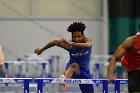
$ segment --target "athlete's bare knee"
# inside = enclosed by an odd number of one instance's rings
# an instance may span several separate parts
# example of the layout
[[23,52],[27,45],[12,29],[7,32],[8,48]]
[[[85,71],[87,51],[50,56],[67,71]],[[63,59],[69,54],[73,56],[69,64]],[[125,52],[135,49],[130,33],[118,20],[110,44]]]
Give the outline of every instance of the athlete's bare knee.
[[70,68],[70,72],[71,70],[73,74],[76,75],[77,75],[79,69],[79,65],[76,63],[72,63],[74,64],[71,64],[69,70]]
[[76,63],[72,63],[71,66],[72,68],[79,69],[79,65]]

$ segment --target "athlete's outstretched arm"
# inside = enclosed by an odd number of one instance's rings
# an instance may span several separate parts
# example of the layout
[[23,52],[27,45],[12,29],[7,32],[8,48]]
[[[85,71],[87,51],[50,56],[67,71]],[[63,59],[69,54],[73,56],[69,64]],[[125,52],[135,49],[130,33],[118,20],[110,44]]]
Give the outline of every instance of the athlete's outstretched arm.
[[84,42],[84,43],[71,42],[67,41],[64,39],[63,40],[64,43],[68,45],[73,46],[80,48],[86,48],[84,49],[91,48],[92,47],[92,43],[91,39],[87,38],[86,39]]
[[1,70],[4,64],[4,57],[1,45],[0,48],[0,70]]
[[135,37],[133,36],[134,37],[130,37],[125,40],[117,49],[111,59],[109,63],[108,72],[108,80],[109,82],[115,79],[114,74],[114,70],[116,63],[117,59],[121,58],[127,50],[132,48],[134,46],[135,42]]
[[62,42],[64,41],[60,40],[54,40],[50,42],[44,46],[45,47],[35,49],[34,53],[35,52],[38,56],[39,55],[45,50],[54,46],[56,46],[66,49],[64,50],[68,50],[69,46],[66,44]]

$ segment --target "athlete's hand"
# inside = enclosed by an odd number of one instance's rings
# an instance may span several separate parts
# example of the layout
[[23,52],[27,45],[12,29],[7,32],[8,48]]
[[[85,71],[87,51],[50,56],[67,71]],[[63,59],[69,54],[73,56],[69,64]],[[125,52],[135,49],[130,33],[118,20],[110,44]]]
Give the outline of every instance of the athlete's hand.
[[116,76],[112,74],[109,74],[108,77],[108,82],[110,82],[116,80]]
[[35,48],[34,54],[35,52],[38,56],[39,55],[43,52],[42,49],[38,48],[36,50]]

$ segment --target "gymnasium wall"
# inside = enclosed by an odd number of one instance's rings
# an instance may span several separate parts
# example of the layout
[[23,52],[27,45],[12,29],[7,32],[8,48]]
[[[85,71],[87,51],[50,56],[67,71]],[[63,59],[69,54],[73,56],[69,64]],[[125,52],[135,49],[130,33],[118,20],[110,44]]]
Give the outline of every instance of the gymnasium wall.
[[[57,39],[64,38],[69,39],[71,38],[71,34],[66,31],[68,26],[73,22],[76,21],[80,21],[84,22],[87,26],[85,33],[86,35],[87,36],[91,38],[93,43],[93,54],[91,55],[100,54],[107,54],[108,52],[108,44],[107,17],[105,13],[107,13],[106,8],[107,4],[106,6],[107,1],[105,0],[104,1],[100,0],[0,0],[0,32],[0,43],[3,47],[4,54],[5,56],[5,60],[17,60],[17,58],[22,57],[28,54],[32,54],[35,48],[44,46],[47,43],[52,40]],[[56,47],[53,48],[46,51],[42,54],[44,56],[49,53],[50,55],[53,54],[57,54],[69,54],[64,50],[60,48],[54,48]]]
[[78,17],[78,16],[89,17],[100,16],[102,12],[102,0],[0,0],[0,16],[5,16],[12,17],[10,16],[19,17],[21,16],[10,10],[15,10],[22,13],[23,15],[27,16],[44,17],[75,17],[75,16]]

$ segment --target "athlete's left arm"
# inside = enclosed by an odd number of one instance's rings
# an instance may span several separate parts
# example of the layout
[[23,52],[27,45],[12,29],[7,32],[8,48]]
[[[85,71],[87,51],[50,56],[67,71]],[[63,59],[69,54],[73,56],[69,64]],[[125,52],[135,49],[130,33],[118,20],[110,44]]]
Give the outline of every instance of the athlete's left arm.
[[92,47],[92,40],[88,38],[86,38],[84,42],[85,43],[82,43],[70,42],[70,45],[73,46],[80,48],[84,48],[87,49]]
[[4,56],[2,51],[2,47],[0,45],[0,69],[1,71],[3,64],[4,66]]

